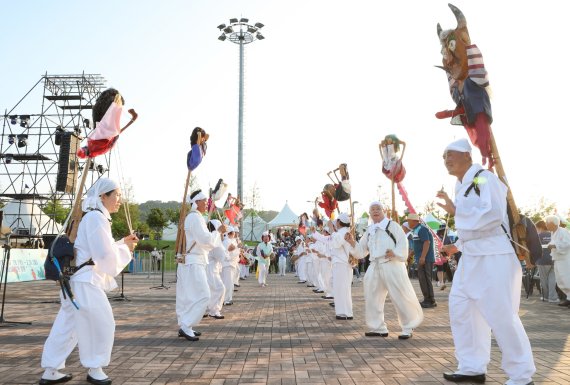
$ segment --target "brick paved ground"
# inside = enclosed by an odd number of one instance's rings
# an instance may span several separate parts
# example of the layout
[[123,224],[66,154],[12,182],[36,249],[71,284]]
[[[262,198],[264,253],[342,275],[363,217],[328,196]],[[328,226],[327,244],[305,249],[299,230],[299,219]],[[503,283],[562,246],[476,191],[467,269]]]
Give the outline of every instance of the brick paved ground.
[[[448,317],[447,291],[437,291],[438,308],[425,310],[425,321],[409,341],[397,340],[398,328],[393,307],[389,301],[386,306],[390,334],[388,338],[364,338],[362,283],[356,283],[353,288],[355,320],[351,321],[337,321],[328,302],[303,285],[297,284],[294,276],[278,277],[270,274],[268,288],[259,288],[252,279],[243,281],[233,305],[223,309],[226,320],[205,319],[197,330],[204,332],[199,342],[191,342],[178,338],[175,311],[175,284],[169,284],[171,289],[153,290],[151,286],[160,284],[159,277],[135,276],[127,274],[125,278],[125,293],[132,302],[112,301],[117,327],[111,365],[106,370],[115,384],[209,384],[216,385],[249,384],[419,384],[423,385],[444,383],[441,372],[456,368]],[[52,282],[9,283],[5,316],[9,321],[31,321],[33,326],[0,327],[0,384],[37,384],[42,372],[39,366],[42,347],[59,306],[56,302],[58,291]],[[521,315],[534,350],[537,369],[535,384],[570,384],[570,310],[540,301],[539,293],[522,300]],[[507,379],[500,368],[500,352],[494,343],[487,384],[502,384]],[[67,370],[75,376],[69,384],[85,384],[86,371],[79,365],[77,350],[68,359]],[[164,281],[170,281],[175,277],[169,274]],[[418,293],[417,281],[413,281]]]

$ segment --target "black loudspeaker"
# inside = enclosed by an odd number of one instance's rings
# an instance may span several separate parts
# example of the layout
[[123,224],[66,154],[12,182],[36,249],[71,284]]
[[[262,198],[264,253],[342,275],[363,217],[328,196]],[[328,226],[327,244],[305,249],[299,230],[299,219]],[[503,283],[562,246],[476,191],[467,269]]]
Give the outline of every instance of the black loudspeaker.
[[68,193],[73,193],[77,177],[78,169],[78,165],[76,152],[80,145],[80,140],[73,132],[58,132],[59,136],[58,140],[60,143],[58,170],[56,182],[56,191]]

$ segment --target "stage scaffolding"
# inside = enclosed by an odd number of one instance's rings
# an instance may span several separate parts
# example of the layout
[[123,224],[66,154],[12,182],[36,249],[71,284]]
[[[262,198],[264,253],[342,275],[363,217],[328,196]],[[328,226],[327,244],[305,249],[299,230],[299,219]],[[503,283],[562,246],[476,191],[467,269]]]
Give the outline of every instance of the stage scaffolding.
[[[64,211],[69,209],[74,201],[79,178],[83,172],[89,172],[85,191],[102,175],[109,172],[110,164],[110,155],[100,156],[89,170],[84,170],[85,161],[76,156],[77,150],[94,125],[91,116],[92,108],[97,98],[106,87],[106,81],[100,74],[50,75],[46,73],[10,110],[6,109],[2,119],[2,134],[0,140],[0,200],[3,204],[4,216],[3,225],[12,227],[12,238],[21,237],[31,244],[46,236],[58,233],[61,227],[54,219]],[[39,104],[40,112],[29,111]]]

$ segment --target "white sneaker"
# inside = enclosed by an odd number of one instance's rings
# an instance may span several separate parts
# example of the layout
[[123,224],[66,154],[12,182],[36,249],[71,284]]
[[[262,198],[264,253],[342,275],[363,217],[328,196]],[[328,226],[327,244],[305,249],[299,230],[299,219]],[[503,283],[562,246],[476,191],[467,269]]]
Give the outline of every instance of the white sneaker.
[[440,287],[440,283],[439,280],[436,284],[436,287]]

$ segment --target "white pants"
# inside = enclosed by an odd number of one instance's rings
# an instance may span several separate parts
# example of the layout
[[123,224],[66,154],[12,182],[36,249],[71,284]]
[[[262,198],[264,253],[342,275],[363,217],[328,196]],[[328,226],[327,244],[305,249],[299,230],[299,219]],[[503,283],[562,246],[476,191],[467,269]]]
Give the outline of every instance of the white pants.
[[222,305],[224,300],[225,288],[220,275],[220,265],[216,262],[209,261],[211,262],[208,265],[207,271],[208,283],[210,290],[210,301],[209,299],[207,310],[210,315],[219,315],[221,311]]
[[240,265],[239,263],[235,263],[233,267],[234,268],[233,275],[233,283],[237,285],[239,285],[240,271]]
[[210,291],[207,280],[206,265],[196,264],[186,265],[182,264],[178,264],[176,290],[176,309],[178,324],[185,332],[199,324],[205,314],[210,298]]
[[266,280],[268,273],[269,265],[263,264],[264,263],[259,263],[258,266],[258,281],[260,285],[262,284],[266,284]]
[[243,280],[244,279],[249,276],[249,266],[247,265],[241,264],[239,265],[240,269],[240,276]]
[[353,316],[351,291],[352,277],[352,269],[350,265],[343,263],[333,263],[332,268],[332,272],[334,283],[334,295],[335,311],[337,316],[344,316],[351,317]]
[[311,255],[306,257],[305,267],[305,271],[307,284],[314,285],[315,285],[315,283],[314,278],[315,280],[313,266]]
[[325,284],[322,275],[321,262],[320,262],[322,258],[318,258],[316,255],[313,259],[313,268],[314,272],[315,280],[314,284],[318,290],[325,290]]
[[485,256],[475,256],[463,254],[455,274],[449,300],[450,320],[458,363],[458,374],[477,374],[486,373],[491,351],[491,330],[502,353],[502,368],[509,377],[508,385],[521,385],[529,383],[535,371],[531,346],[518,314],[520,302],[522,273],[520,263],[514,254],[504,254]]
[[423,320],[423,312],[413,287],[408,277],[404,262],[394,261],[383,263],[372,261],[369,266],[365,274],[363,287],[364,291],[366,324],[370,331],[382,333],[388,332],[384,317],[384,308],[387,295],[389,295],[396,310],[401,328],[403,333],[407,334],[411,333],[413,329],[419,326]]
[[565,260],[558,260],[554,261],[554,268],[556,279],[557,284],[560,290],[570,298],[570,259]]
[[306,265],[307,257],[303,256],[299,258],[297,266],[298,270],[297,270],[299,281],[307,281]]
[[103,290],[87,282],[77,282],[71,281],[71,285],[79,310],[74,307],[69,299],[64,299],[60,292],[61,306],[48,337],[45,343],[41,361],[42,368],[48,368],[61,369],[65,367],[65,361],[78,344],[81,365],[87,368],[97,368],[104,367],[109,365],[114,340],[115,324],[111,306]]
[[280,257],[279,258],[279,275],[283,276],[285,275],[286,267],[286,257],[282,256]]
[[233,299],[234,284],[233,281],[234,270],[233,266],[224,266],[222,269],[221,278],[223,282],[225,289],[224,302],[231,302]]
[[321,266],[321,273],[324,287],[321,289],[325,291],[325,296],[333,297],[332,282],[332,267],[331,262],[326,258],[321,258],[319,262]]

